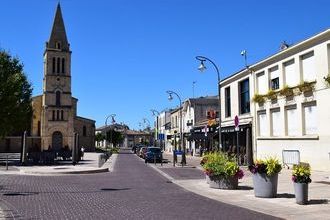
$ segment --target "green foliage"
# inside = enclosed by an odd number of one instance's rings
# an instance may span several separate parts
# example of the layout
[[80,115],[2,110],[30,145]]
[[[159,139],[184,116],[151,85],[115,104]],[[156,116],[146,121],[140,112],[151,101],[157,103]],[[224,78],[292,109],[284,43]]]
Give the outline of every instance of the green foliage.
[[121,132],[116,131],[112,129],[110,130],[106,133],[106,140],[113,143],[114,147],[115,146],[123,142],[124,138],[124,137]]
[[268,176],[272,176],[274,174],[279,173],[282,169],[282,167],[278,160],[279,159],[277,159],[273,157],[271,157],[267,158],[264,162],[264,163],[266,166],[266,171],[268,172],[266,172]]
[[215,178],[219,176],[230,177],[236,175],[239,171],[240,170],[235,158],[234,157],[230,157],[226,154],[221,152],[216,152],[214,153],[210,153],[204,156],[201,163],[205,171],[205,173],[211,177]]
[[293,89],[288,86],[289,85],[285,85],[279,92],[280,95],[283,96],[288,97],[293,95],[294,93],[293,94]]
[[113,147],[115,148],[110,148],[110,153],[113,154],[118,154],[119,152],[119,148]]
[[266,97],[270,100],[273,100],[277,98],[277,94],[274,90],[270,89],[272,90],[269,90],[267,94],[266,93]]
[[0,118],[1,118],[0,125],[0,139],[12,133],[17,132],[22,132],[29,129],[30,127],[32,116],[31,98],[32,90],[31,84],[28,81],[26,76],[23,71],[23,65],[18,58],[13,58],[7,51],[0,50]]
[[101,133],[97,133],[95,136],[95,141],[100,142],[104,140],[105,140],[105,135],[104,135]]
[[294,182],[301,183],[307,183],[307,184],[311,182],[310,176],[311,174],[310,165],[307,163],[301,163],[297,165],[295,165],[293,166],[292,179]]
[[265,102],[265,96],[264,95],[256,94],[255,94],[252,99],[252,101],[261,105],[262,104]]
[[308,82],[304,81],[302,82],[297,86],[301,92],[307,92],[314,91],[315,87],[315,81],[313,82]]

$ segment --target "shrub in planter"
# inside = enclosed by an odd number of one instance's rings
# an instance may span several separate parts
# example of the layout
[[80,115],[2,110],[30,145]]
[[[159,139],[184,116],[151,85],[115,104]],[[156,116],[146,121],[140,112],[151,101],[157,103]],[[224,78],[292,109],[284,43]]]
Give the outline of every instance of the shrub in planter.
[[309,82],[303,81],[305,82],[301,82],[297,87],[299,88],[300,92],[304,93],[313,91],[315,88],[315,82]]
[[269,90],[267,94],[266,93],[266,97],[270,100],[273,100],[277,98],[277,93],[273,90]]
[[305,163],[301,163],[298,165],[294,165],[293,168],[292,176],[292,180],[294,183],[294,188],[296,200],[296,203],[299,204],[303,205],[308,203],[308,184],[312,181],[310,177],[311,173],[309,164]]
[[269,158],[265,160],[259,160],[255,161],[253,165],[249,166],[249,171],[253,174],[254,192],[256,197],[258,197],[271,198],[276,197],[277,192],[278,174],[281,171],[282,167],[278,160],[275,158],[269,157],[271,158]]
[[239,167],[236,161],[235,157],[229,157],[226,153],[216,152],[205,155],[206,159],[203,158],[202,161],[204,161],[202,166],[203,166],[205,174],[209,177],[209,183],[211,188],[230,189],[237,189],[238,185],[238,179],[241,179],[244,175],[243,171]]
[[279,91],[279,93],[282,97],[283,96],[287,97],[295,95],[294,94],[293,89],[286,85]]
[[265,99],[264,95],[256,94],[255,94],[252,99],[252,101],[259,104],[260,105],[264,104],[265,100]]

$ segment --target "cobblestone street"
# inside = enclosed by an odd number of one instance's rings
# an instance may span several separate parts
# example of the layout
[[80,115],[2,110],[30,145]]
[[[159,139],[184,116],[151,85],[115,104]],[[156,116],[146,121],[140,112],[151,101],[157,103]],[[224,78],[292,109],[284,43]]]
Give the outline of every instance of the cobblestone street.
[[1,204],[5,217],[19,219],[271,219],[273,217],[215,201],[189,192],[175,185],[156,172],[137,157],[127,151],[119,154],[113,173],[88,174],[63,176],[39,176],[5,175],[1,176],[0,181],[1,189],[0,193]]

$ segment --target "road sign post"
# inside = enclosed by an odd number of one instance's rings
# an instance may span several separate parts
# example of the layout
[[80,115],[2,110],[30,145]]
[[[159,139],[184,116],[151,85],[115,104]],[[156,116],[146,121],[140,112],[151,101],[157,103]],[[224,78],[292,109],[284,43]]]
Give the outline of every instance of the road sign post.
[[240,153],[239,148],[239,119],[237,115],[236,114],[234,121],[235,125],[236,137],[237,153],[237,159],[239,165],[239,151]]

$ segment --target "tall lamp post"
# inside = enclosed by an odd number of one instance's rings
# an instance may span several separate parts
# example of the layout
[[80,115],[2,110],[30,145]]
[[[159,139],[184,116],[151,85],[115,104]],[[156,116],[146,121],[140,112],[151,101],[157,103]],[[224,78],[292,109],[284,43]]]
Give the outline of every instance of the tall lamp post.
[[218,84],[218,91],[219,107],[219,111],[218,109],[219,115],[219,149],[217,150],[222,150],[222,146],[221,129],[221,94],[220,77],[219,69],[217,66],[213,61],[206,57],[202,56],[196,56],[196,59],[200,61],[200,65],[198,68],[198,70],[202,72],[207,69],[204,63],[206,61],[210,62],[214,67],[216,71],[218,79],[217,86]]
[[[111,114],[106,117],[105,126],[105,134],[106,132],[107,126],[107,122],[110,117],[111,117],[111,124],[115,123],[115,118],[116,114]],[[110,128],[110,143],[112,146],[112,132]]]
[[156,117],[156,127],[155,134],[156,144],[159,137],[157,136],[159,136],[158,133],[159,122],[158,124],[158,122],[160,113],[156,110],[154,109],[149,110],[153,113],[151,114]]
[[[182,165],[185,165],[186,163],[186,157],[185,152],[186,154],[185,150],[186,151],[184,144],[183,137],[183,133],[182,116],[182,101],[180,97],[176,92],[172,91],[168,90],[170,91],[165,92],[169,95],[168,98],[171,101],[173,99],[172,94],[176,95],[179,100],[180,104],[180,139],[182,150],[183,150],[182,155],[182,162],[181,160]],[[175,154],[173,151],[173,155],[175,158],[174,154]]]

